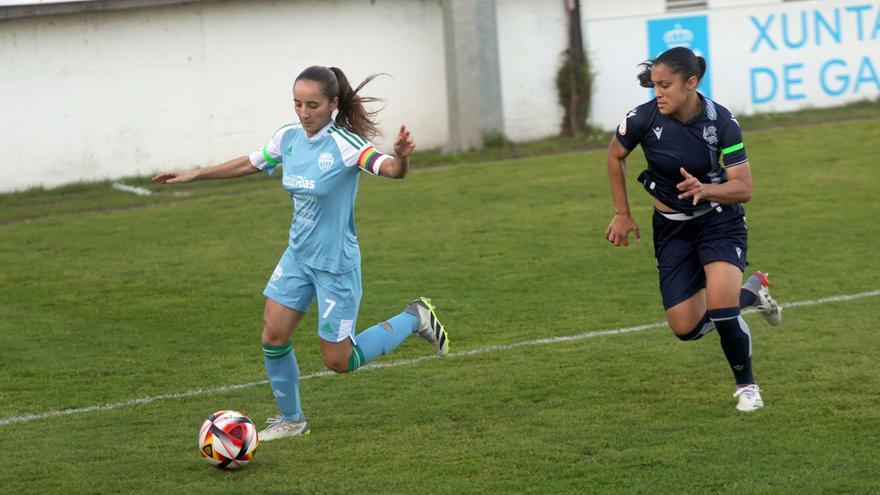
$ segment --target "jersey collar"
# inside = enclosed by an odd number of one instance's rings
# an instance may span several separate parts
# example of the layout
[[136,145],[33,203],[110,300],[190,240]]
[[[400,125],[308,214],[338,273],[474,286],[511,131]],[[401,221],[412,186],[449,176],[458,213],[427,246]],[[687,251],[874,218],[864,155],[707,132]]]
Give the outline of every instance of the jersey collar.
[[701,105],[701,109],[699,113],[694,117],[688,121],[683,124],[688,125],[697,123],[703,121],[707,119],[707,102],[705,97],[698,91],[697,94]]
[[311,138],[307,138],[309,142],[314,142],[322,138],[328,134],[331,127],[336,123],[332,120],[324,127],[320,130]]

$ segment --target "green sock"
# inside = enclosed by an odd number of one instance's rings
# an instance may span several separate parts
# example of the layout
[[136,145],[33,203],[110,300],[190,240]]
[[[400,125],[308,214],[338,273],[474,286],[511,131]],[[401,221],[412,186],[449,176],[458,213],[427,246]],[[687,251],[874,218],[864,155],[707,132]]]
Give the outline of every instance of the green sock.
[[364,365],[366,362],[363,352],[356,344],[352,349],[352,353],[349,359],[348,364],[348,372],[352,372]]

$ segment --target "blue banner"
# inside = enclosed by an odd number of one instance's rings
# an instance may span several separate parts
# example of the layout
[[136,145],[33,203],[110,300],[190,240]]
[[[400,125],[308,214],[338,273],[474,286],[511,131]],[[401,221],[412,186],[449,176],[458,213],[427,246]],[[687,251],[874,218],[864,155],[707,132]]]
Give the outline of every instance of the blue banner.
[[707,71],[700,84],[699,91],[708,98],[712,98],[711,83],[711,63],[709,53],[708,17],[704,15],[696,16],[669,18],[647,21],[648,39],[648,58],[653,59],[668,49],[681,46],[691,49],[695,54],[704,58],[707,63]]

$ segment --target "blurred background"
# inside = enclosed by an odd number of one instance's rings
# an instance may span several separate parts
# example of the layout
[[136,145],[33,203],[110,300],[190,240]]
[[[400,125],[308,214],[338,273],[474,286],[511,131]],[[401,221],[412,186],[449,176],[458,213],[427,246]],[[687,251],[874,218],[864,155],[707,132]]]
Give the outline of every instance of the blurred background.
[[290,91],[296,75],[308,65],[339,66],[355,84],[372,73],[388,73],[367,86],[363,93],[386,99],[377,143],[387,148],[399,124],[410,126],[421,150],[459,151],[479,148],[497,141],[526,142],[563,134],[579,136],[593,129],[612,130],[628,110],[652,96],[636,83],[637,64],[673,46],[687,46],[707,59],[709,68],[700,91],[739,114],[834,106],[880,96],[880,3],[861,0],[792,1],[776,0],[432,0],[172,0],[2,1],[0,8],[0,192],[149,174],[161,169],[211,165],[262,146],[279,126],[296,120]]

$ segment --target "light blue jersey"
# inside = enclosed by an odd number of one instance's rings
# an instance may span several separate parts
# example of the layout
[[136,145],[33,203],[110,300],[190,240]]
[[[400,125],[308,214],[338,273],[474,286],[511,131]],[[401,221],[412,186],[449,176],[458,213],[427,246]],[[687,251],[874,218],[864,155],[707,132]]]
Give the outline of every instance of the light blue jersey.
[[378,152],[371,143],[331,122],[309,139],[299,123],[285,126],[278,130],[268,144],[250,155],[251,165],[272,173],[279,164],[283,171],[282,184],[292,198],[293,216],[290,232],[289,247],[297,261],[315,269],[338,274],[346,273],[360,265],[360,254],[354,219],[354,207],[361,170],[378,176],[380,163],[391,157]]

